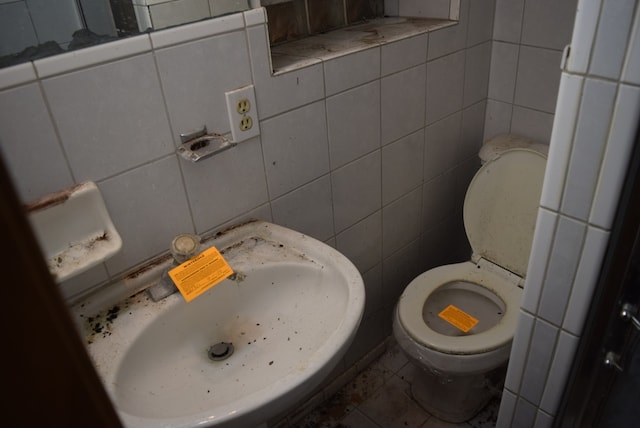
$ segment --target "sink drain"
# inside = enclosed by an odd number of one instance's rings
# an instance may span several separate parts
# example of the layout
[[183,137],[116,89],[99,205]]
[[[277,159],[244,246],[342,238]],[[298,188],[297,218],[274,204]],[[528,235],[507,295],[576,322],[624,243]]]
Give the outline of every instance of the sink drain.
[[224,360],[228,358],[233,354],[234,348],[232,343],[220,342],[215,344],[210,347],[208,351],[208,358],[214,361],[219,361]]

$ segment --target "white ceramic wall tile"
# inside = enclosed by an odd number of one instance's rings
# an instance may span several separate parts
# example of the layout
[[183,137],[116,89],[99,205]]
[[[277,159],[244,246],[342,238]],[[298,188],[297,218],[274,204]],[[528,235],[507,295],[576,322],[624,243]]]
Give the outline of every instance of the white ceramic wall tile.
[[526,45],[542,47],[552,49],[561,50],[571,41],[572,25],[576,12],[577,0],[567,0],[563,1],[549,0],[536,0],[534,1],[526,1],[525,3],[521,43]]
[[[586,220],[589,216],[603,153],[609,130],[616,90],[616,83],[594,79],[586,79],[584,86],[582,99],[566,181],[562,204],[562,211],[579,219]],[[594,116],[601,120],[593,120]]]
[[614,110],[614,114],[602,165],[589,222],[605,229],[611,229],[617,208],[617,203],[626,174],[628,164],[635,142],[638,119],[640,115],[640,88],[634,86],[620,85]]
[[561,74],[560,66],[561,52],[553,50],[539,48],[527,46],[520,46],[517,78],[514,102],[520,106],[543,111],[550,113],[554,113]]
[[420,35],[383,45],[381,48],[381,74],[384,76],[409,68],[413,67],[426,62],[428,42],[428,34],[425,33]]
[[392,327],[388,320],[392,319],[392,311],[395,306],[398,299],[411,280],[421,273],[419,252],[420,248],[420,243],[418,238],[400,249],[389,257],[384,259],[383,264],[383,280],[382,295],[383,305],[388,308],[390,313],[386,318],[385,324]]
[[503,390],[502,397],[500,403],[497,421],[496,422],[496,428],[512,428],[511,421],[515,412],[516,400],[516,396],[508,390]]
[[571,39],[571,52],[566,65],[566,70],[570,72],[581,73],[586,73],[589,65],[589,61],[598,21],[601,4],[601,0],[596,1],[588,0],[579,0],[577,8],[575,22]]
[[15,3],[3,4],[0,5],[0,44],[0,56],[8,55],[17,53],[30,46],[38,45],[38,41],[36,33],[30,18],[28,7],[25,2],[13,2]]
[[520,396],[535,404],[539,403],[541,398],[554,352],[555,345],[558,332],[558,328],[545,322],[537,318],[535,325],[527,358],[527,364],[523,374],[520,392]]
[[123,240],[122,249],[105,263],[110,274],[114,275],[124,271],[134,265],[169,250],[171,239],[181,233],[190,233],[194,232],[178,164],[178,159],[173,155],[101,182],[100,188],[112,219]]
[[317,64],[277,76],[272,75],[266,26],[262,25],[247,28],[252,69],[258,107],[262,119],[267,118],[290,109],[324,98],[324,84],[322,64]]
[[533,428],[534,423],[537,411],[536,407],[520,397],[517,402],[512,422],[512,427],[525,428]]
[[398,199],[392,203],[384,207],[383,212],[383,257],[388,257],[396,251],[405,246],[419,237],[422,231],[421,222],[421,211],[422,191],[421,187]]
[[424,178],[425,182],[441,174],[454,166],[457,162],[457,149],[460,143],[461,129],[461,119],[462,115],[458,112],[430,125],[425,128],[425,139]]
[[489,79],[489,75],[491,63],[491,42],[486,42],[475,46],[466,50],[464,86],[463,106],[467,107],[477,102],[487,98]]
[[491,58],[489,81],[488,97],[495,100],[512,103],[514,98],[518,60],[519,46],[511,43],[497,42],[493,42]]
[[563,328],[569,332],[577,335],[581,335],[585,320],[590,307],[592,296],[597,283],[602,263],[609,239],[610,233],[591,226],[588,226],[584,247],[576,274],[566,312],[564,316]]
[[622,75],[622,81],[638,85],[640,85],[640,8],[638,8],[635,15],[633,28],[631,37],[629,42],[627,55]]
[[540,404],[541,409],[550,415],[555,415],[563,393],[565,384],[572,366],[576,350],[579,342],[579,338],[561,330],[559,337],[548,378]]
[[381,143],[385,144],[400,138],[423,127],[425,123],[425,104],[426,64],[418,66],[386,77],[381,80]]
[[370,49],[341,57],[324,62],[325,83],[326,93],[328,96],[354,87],[373,80],[380,77],[380,48],[376,48]]
[[469,1],[462,0],[460,6],[460,18],[458,24],[453,26],[431,32],[429,35],[428,61],[463,49],[466,45],[469,9]]
[[[462,113],[462,127],[461,142],[458,147],[457,158],[459,162],[469,159],[479,162],[478,153],[483,143],[485,110],[485,102],[481,101],[464,109]],[[466,192],[466,184],[465,189]]]
[[243,29],[245,24],[241,14],[235,14],[231,15],[205,20],[191,24],[151,32],[150,36],[154,49],[158,49],[199,39],[237,30]]
[[423,185],[422,224],[424,230],[430,230],[434,228],[449,216],[453,214],[455,206],[455,182],[452,170],[447,172],[432,179]]
[[511,131],[512,133],[521,135],[546,144],[550,141],[554,118],[553,114],[543,112],[514,105],[511,118]]
[[427,87],[426,102],[426,123],[432,123],[453,113],[460,110],[462,107],[464,88],[465,56],[464,50],[432,61],[427,63],[427,72],[428,78],[426,83]]
[[153,5],[149,7],[154,29],[161,29],[173,26],[192,22],[204,19],[210,17],[209,5],[207,0],[174,0],[169,2]]
[[328,174],[289,193],[271,202],[274,221],[278,224],[285,226],[323,241],[334,235],[331,199],[331,181]]
[[[461,213],[463,209],[464,200],[470,183],[480,167],[481,164],[476,152],[475,155],[461,162],[453,170],[455,186],[454,203],[454,211],[457,213]],[[455,218],[460,220],[460,227],[456,229],[461,239],[466,242],[467,238],[463,223],[462,222],[462,216],[454,215]],[[464,254],[464,259],[467,259],[471,252],[469,249],[469,252]]]
[[375,212],[381,208],[381,154],[378,150],[332,172],[333,199],[334,217],[336,233],[342,231]]
[[[207,126],[208,131],[223,134],[230,132],[230,128],[226,105],[225,92],[251,84],[250,62],[247,50],[236,48],[240,46],[246,46],[246,39],[244,30],[208,38],[182,45],[156,50],[155,55],[173,131],[176,145],[181,143],[179,135]],[[254,120],[259,117],[260,112],[257,108]],[[220,57],[224,57],[225,61],[219,61]],[[206,54],[215,51],[216,55]]]
[[209,4],[212,16],[220,16],[220,15],[236,13],[245,10],[249,8],[248,0],[209,0]]
[[[508,368],[505,380],[505,387],[516,394],[519,393],[526,361],[530,346],[530,341],[532,336],[535,323],[535,318],[530,314],[520,309],[520,313],[511,349]],[[516,307],[514,310],[518,310]]]
[[541,199],[541,205],[555,211],[559,210],[566,172],[568,167],[576,122],[582,93],[583,77],[563,72],[560,85],[557,105],[550,145],[551,149],[548,156],[547,165]]
[[533,428],[552,428],[554,420],[554,417],[538,409],[537,413],[534,426]]
[[601,11],[598,25],[598,29],[592,51],[591,65],[589,69],[589,74],[614,79],[618,79],[621,73],[622,66],[626,52],[626,45],[631,27],[634,9],[637,2],[633,0],[604,0]]
[[[371,315],[382,308],[383,304],[382,299],[382,264],[380,263],[362,274],[362,275],[365,286],[366,299],[365,304],[365,309],[363,314],[363,318],[369,317]],[[344,254],[346,254],[342,250],[338,250]],[[369,239],[368,234],[366,239]]]
[[342,166],[380,147],[380,126],[376,125],[380,122],[380,81],[375,81],[328,98],[326,102],[328,133],[331,164],[332,169]]
[[261,123],[261,136],[270,197],[275,198],[329,172],[329,160],[326,127],[325,102],[317,102],[289,112],[265,121]]
[[44,58],[34,61],[34,65],[40,79],[100,64],[113,62],[119,59],[125,58],[151,51],[151,45],[148,34],[132,37],[99,45],[93,46],[62,54]]
[[154,61],[152,55],[146,54],[69,74],[47,79],[41,82],[76,181],[98,180],[118,173],[175,151],[171,137]]
[[38,84],[33,83],[18,87],[0,92],[0,146],[4,162],[11,174],[14,185],[22,202],[27,203],[51,193],[70,187],[74,181],[57,137]]
[[548,211],[543,208],[539,208],[528,266],[523,296],[522,307],[532,313],[536,313],[538,309],[538,304],[543,284],[552,243],[553,243],[557,217],[555,213]]
[[521,34],[522,20],[524,10],[525,0],[496,0],[493,34],[493,39],[496,40],[514,43],[519,43]]
[[586,224],[560,215],[548,264],[539,306],[537,314],[541,317],[557,326],[561,325],[581,254],[582,246],[586,232]]
[[76,301],[97,286],[105,283],[109,279],[105,265],[102,263],[59,284],[59,289],[66,302],[70,303]]
[[263,24],[267,21],[266,12],[266,8],[259,7],[250,10],[243,13],[245,21],[245,24],[247,27],[256,25]]
[[466,45],[471,46],[491,40],[492,36],[493,24],[496,0],[475,0],[469,2],[469,19]]
[[266,182],[261,148],[259,139],[251,139],[213,157],[203,160],[198,163],[191,163],[179,158],[189,198],[190,205],[197,232],[202,233],[266,202],[268,198]]
[[484,131],[483,141],[500,134],[509,133],[511,128],[511,121],[513,105],[509,103],[501,102],[489,99],[487,100],[486,109]]
[[35,70],[31,62],[21,64],[3,68],[0,69],[0,90],[8,89],[9,88],[36,80]]
[[337,243],[337,249],[351,260],[358,268],[360,272],[365,272],[379,264],[382,256],[382,214],[380,210],[376,212],[338,234],[336,237]]
[[[452,258],[452,249],[455,244],[452,238],[452,234],[457,232],[457,228],[461,227],[455,221],[456,219],[450,217],[427,230],[424,224],[421,239],[421,248],[420,265],[422,272],[435,267],[459,261],[461,260]],[[469,258],[467,253],[467,259]]]
[[422,183],[423,175],[423,165],[425,137],[424,128],[412,134],[386,146],[382,150],[382,204],[385,205],[414,189]]

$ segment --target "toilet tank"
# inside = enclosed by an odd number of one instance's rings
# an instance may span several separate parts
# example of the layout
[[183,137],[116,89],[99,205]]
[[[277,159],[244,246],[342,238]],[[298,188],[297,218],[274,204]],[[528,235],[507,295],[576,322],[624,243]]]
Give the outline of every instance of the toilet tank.
[[479,152],[479,156],[482,164],[483,164],[490,160],[494,159],[504,151],[515,148],[527,148],[541,153],[546,156],[548,153],[549,145],[515,134],[500,134],[485,141]]

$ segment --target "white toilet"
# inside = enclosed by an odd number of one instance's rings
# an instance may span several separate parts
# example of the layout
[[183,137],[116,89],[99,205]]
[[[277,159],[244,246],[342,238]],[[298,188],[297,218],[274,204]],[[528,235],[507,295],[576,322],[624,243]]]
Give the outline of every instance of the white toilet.
[[502,387],[519,312],[523,286],[537,214],[546,162],[547,146],[515,135],[501,135],[484,144],[479,156],[485,161],[470,183],[464,202],[464,225],[472,250],[471,261],[436,267],[416,277],[406,288],[397,303],[393,321],[393,334],[401,348],[418,369],[412,387],[413,398],[430,413],[443,420],[455,423],[466,421],[476,415]]

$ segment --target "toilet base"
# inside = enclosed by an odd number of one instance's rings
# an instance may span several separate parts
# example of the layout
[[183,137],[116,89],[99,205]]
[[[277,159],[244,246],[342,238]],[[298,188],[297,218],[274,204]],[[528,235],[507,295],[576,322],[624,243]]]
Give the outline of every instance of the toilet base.
[[506,364],[489,372],[465,376],[450,376],[439,374],[420,368],[417,372],[411,387],[413,398],[426,411],[440,419],[452,423],[459,423],[467,421],[479,413],[488,403],[494,397],[502,390],[507,366]]

